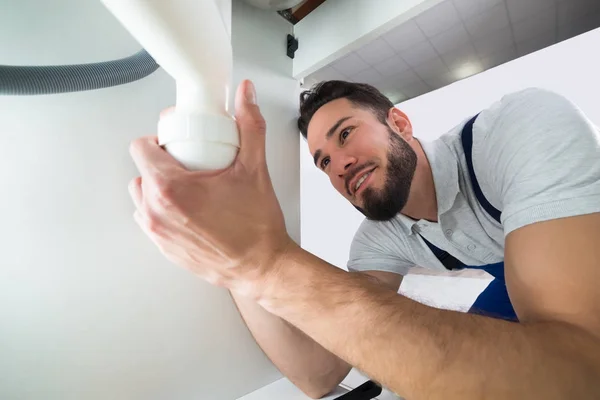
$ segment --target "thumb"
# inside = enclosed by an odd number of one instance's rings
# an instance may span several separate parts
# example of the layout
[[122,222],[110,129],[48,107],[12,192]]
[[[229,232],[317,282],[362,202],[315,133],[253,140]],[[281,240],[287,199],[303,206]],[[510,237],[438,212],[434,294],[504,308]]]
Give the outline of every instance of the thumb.
[[235,100],[235,115],[236,121],[240,135],[240,150],[238,156],[238,160],[247,167],[256,166],[265,162],[266,158],[265,153],[266,123],[256,103],[256,95],[255,88],[252,82],[248,80],[244,80],[238,87]]

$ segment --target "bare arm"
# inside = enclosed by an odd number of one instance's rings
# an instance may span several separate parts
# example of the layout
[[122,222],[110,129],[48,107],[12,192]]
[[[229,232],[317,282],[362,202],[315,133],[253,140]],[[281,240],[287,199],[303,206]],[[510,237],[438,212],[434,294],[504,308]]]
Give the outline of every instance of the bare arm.
[[[257,342],[266,354],[282,373],[299,388],[312,398],[320,398],[332,391],[346,376],[351,369],[350,365],[324,348],[304,333],[286,321],[268,312],[253,300],[231,293],[246,324]],[[400,286],[402,276],[388,272],[370,271],[366,273],[383,285],[397,292]]]
[[245,322],[256,341],[269,358],[286,377],[311,398],[320,398],[326,395],[341,382],[348,373],[351,367],[339,358],[331,353],[301,331],[286,321],[266,311],[253,300],[237,295],[232,295]]
[[293,323],[332,352],[405,397],[413,399],[427,398],[466,399],[497,398],[559,399],[570,398],[600,398],[600,293],[597,289],[600,275],[600,213],[534,224],[520,229],[508,235],[506,249],[507,278],[510,292],[523,323],[516,323],[431,308],[386,290],[361,276],[341,271],[299,248],[292,249],[280,261],[273,282],[262,292],[260,303],[267,309]]

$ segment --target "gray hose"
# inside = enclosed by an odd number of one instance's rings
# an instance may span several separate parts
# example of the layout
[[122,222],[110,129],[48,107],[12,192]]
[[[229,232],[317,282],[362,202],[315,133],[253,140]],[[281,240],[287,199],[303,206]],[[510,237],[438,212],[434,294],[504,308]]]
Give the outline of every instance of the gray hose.
[[160,67],[155,61],[144,49],[126,58],[110,61],[86,64],[47,66],[8,66],[0,65],[0,95],[33,95],[52,94],[81,91],[99,89],[129,83],[144,78]]

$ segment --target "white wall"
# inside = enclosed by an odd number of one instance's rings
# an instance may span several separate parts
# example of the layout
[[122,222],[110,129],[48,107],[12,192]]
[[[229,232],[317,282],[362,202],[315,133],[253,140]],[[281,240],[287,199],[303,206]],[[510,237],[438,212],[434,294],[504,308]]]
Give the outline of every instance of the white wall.
[[[139,82],[94,92],[35,97],[0,97],[0,184],[0,398],[5,400],[134,399],[235,399],[281,377],[253,341],[226,292],[206,284],[188,272],[167,262],[133,222],[127,184],[137,173],[128,153],[128,143],[137,136],[154,133],[159,110],[174,102],[174,83],[164,72],[160,71]],[[274,13],[265,13],[241,4],[234,4],[233,37],[235,60],[235,83],[248,76],[257,82],[259,101],[269,123],[268,162],[292,238],[299,239],[299,202],[298,143],[293,121],[297,106],[297,83],[291,79],[291,60],[285,56],[285,36],[292,26]],[[133,54],[139,47],[97,1],[61,0],[22,0],[4,3],[0,15],[0,64],[31,64],[92,62]]]

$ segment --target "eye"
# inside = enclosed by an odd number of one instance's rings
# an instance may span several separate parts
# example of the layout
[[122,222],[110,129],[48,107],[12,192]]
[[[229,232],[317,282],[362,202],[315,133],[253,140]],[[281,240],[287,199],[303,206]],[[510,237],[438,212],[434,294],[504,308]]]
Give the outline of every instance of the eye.
[[326,157],[322,159],[321,164],[321,168],[324,169],[326,168],[330,161],[329,157]]
[[353,128],[347,128],[340,132],[340,142],[343,143],[344,143],[345,140],[349,135],[352,129]]

